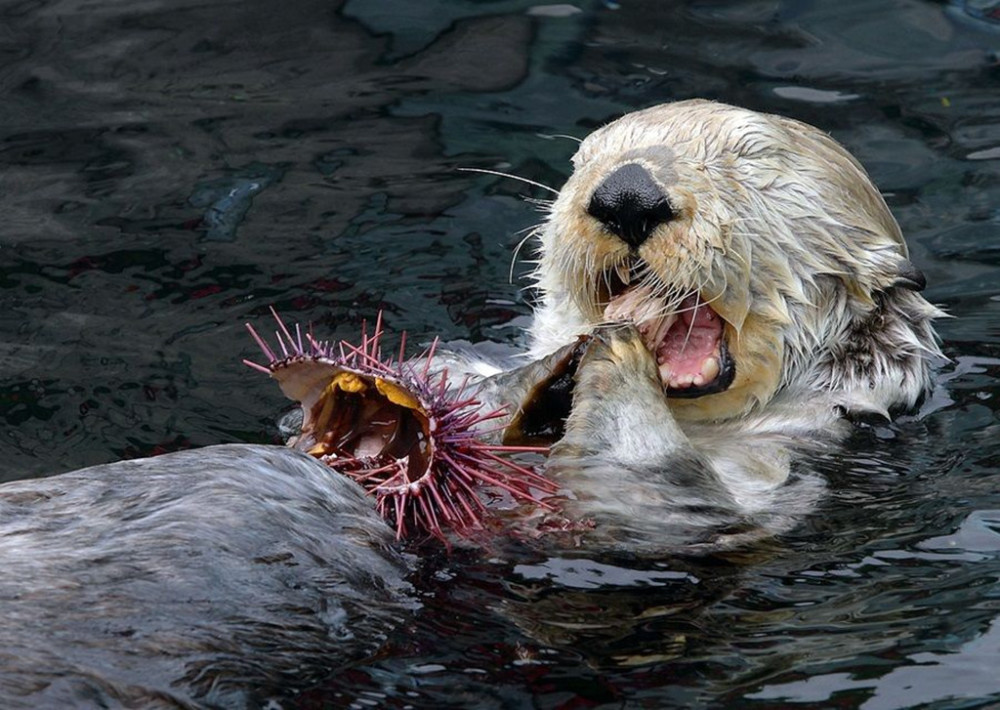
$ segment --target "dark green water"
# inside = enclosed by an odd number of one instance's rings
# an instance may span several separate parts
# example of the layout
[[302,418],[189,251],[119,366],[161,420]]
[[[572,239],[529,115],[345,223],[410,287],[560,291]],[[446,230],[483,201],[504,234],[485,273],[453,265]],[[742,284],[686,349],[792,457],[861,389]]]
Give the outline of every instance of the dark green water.
[[582,560],[454,558],[429,567],[418,581],[425,609],[380,656],[302,696],[302,707],[716,707],[965,708],[1000,703],[1000,6],[985,0],[951,4],[910,0],[695,2],[632,0],[543,5],[511,0],[189,1],[0,1],[0,286],[0,480],[36,476],[126,457],[221,442],[271,440],[283,402],[275,386],[238,363],[254,352],[241,324],[262,321],[269,305],[332,336],[352,336],[361,320],[385,309],[389,327],[417,337],[512,342],[529,312],[519,281],[507,282],[512,248],[539,216],[522,197],[543,195],[516,183],[458,171],[459,166],[499,169],[558,187],[568,173],[573,140],[625,111],[668,100],[701,96],[794,116],[828,130],[862,160],[888,199],[930,284],[928,296],[955,316],[939,326],[951,364],[919,417],[859,431],[844,451],[815,462],[831,488],[821,507],[795,531],[745,560],[661,563],[643,568]]

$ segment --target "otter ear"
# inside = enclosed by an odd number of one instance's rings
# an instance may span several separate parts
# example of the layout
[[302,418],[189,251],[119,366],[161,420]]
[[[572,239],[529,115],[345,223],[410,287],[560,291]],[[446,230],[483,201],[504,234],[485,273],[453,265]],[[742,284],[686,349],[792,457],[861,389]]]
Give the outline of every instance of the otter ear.
[[926,286],[926,279],[924,274],[908,260],[904,259],[899,263],[896,276],[891,285],[894,287],[899,287],[918,292],[923,290]]

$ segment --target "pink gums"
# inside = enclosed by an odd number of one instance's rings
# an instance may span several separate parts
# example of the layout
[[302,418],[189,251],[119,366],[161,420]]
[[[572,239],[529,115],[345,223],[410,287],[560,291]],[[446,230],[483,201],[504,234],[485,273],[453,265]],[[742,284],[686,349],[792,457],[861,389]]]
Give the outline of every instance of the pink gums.
[[715,358],[716,368],[712,376],[705,379],[712,380],[717,373],[719,350],[722,337],[722,322],[718,315],[708,306],[700,301],[698,295],[692,295],[682,302],[677,318],[663,338],[655,347],[656,358],[662,372],[673,378],[695,377],[702,371],[705,362],[710,358]]

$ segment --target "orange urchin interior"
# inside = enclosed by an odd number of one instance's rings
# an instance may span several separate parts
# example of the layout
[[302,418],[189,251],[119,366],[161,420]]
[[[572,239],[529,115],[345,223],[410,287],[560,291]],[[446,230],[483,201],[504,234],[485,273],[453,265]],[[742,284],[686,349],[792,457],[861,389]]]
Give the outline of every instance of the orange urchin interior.
[[432,421],[427,411],[413,394],[394,382],[381,377],[341,369],[333,377],[313,406],[309,418],[315,443],[308,453],[333,463],[341,459],[405,462],[406,480],[412,483],[428,475],[434,452],[431,435]]

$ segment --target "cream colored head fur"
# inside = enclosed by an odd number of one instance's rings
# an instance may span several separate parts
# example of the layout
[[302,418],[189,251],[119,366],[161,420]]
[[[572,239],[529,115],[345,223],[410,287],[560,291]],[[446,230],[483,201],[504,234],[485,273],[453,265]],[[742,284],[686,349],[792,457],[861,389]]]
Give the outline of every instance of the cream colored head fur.
[[[671,409],[680,421],[723,421],[762,411],[780,395],[801,398],[806,391],[848,411],[888,412],[891,408],[912,406],[929,385],[929,362],[941,355],[929,320],[942,314],[917,293],[923,279],[911,264],[898,225],[861,165],[828,135],[801,122],[707,101],[695,100],[663,105],[627,115],[588,136],[573,159],[574,173],[563,187],[540,231],[540,257],[535,275],[542,301],[532,328],[532,355],[541,356],[604,321],[601,285],[615,272],[636,274],[658,294],[699,294],[725,321],[724,336],[735,365],[735,379],[725,391],[690,399],[669,399]],[[590,199],[602,179],[629,162],[647,169],[669,201],[674,217],[657,227],[640,247],[632,248],[587,212]]]

